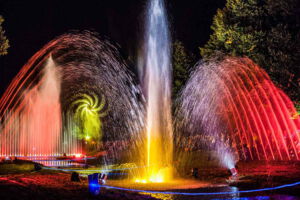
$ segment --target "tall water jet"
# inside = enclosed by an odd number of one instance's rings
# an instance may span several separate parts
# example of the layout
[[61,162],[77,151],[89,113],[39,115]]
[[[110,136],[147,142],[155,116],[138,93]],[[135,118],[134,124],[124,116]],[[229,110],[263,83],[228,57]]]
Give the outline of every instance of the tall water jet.
[[143,54],[144,65],[141,71],[141,80],[143,87],[147,105],[146,124],[146,142],[143,160],[147,167],[143,173],[142,178],[137,180],[144,182],[163,182],[171,179],[172,175],[171,164],[172,160],[173,144],[171,118],[171,103],[170,98],[171,94],[170,90],[171,84],[170,46],[170,39],[168,29],[168,25],[165,7],[163,0],[151,0],[148,4],[148,10],[146,19],[145,46]]

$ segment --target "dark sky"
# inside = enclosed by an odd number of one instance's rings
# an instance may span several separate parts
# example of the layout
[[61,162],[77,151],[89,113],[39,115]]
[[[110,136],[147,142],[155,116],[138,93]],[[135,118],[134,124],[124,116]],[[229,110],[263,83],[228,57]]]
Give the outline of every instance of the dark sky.
[[[90,30],[98,32],[100,35],[107,38],[115,44],[119,44],[124,57],[136,55],[139,43],[142,35],[144,15],[146,7],[146,0],[96,0],[92,1],[88,0],[73,1],[61,0],[42,0],[38,1],[20,0],[0,0],[0,14],[5,18],[4,27],[7,36],[10,41],[10,46],[8,55],[0,57],[0,97],[12,79],[32,55],[48,42],[58,36],[71,30]],[[172,40],[176,39],[181,40],[188,49],[196,55],[199,55],[198,47],[203,45],[208,39],[211,32],[210,27],[212,22],[212,18],[218,8],[222,8],[225,4],[225,0],[166,0],[168,14],[171,26]]]

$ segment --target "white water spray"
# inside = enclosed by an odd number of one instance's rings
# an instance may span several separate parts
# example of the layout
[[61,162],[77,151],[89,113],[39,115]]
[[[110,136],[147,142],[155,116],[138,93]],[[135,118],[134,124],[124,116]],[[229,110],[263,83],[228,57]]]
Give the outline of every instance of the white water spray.
[[149,182],[161,182],[169,179],[171,175],[169,170],[161,172],[161,169],[171,165],[173,148],[172,136],[171,109],[171,75],[170,52],[170,39],[168,29],[168,25],[165,8],[163,0],[153,0],[149,2],[146,25],[145,43],[144,56],[143,54],[144,62],[142,77],[142,82],[147,102],[147,117],[146,122],[147,126],[146,131],[147,136],[146,161],[148,168],[145,177]]

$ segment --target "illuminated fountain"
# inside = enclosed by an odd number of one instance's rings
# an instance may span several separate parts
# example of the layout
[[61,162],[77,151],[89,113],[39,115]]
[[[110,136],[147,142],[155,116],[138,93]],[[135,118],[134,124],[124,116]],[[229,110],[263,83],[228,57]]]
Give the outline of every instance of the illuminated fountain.
[[[300,160],[300,119],[291,100],[279,89],[273,84],[266,72],[247,58],[226,58],[221,61],[212,61],[205,63],[200,63],[192,74],[191,78],[182,92],[180,100],[180,107],[177,111],[177,130],[183,130],[184,134],[179,133],[176,136],[177,145],[182,147],[199,145],[208,149],[219,159],[221,165],[229,169],[233,168],[237,160],[264,160],[268,161],[277,160]],[[187,159],[182,159],[185,165],[191,162]],[[179,155],[183,156],[184,154],[179,151]],[[188,139],[189,143],[185,143]]]
[[145,144],[143,148],[143,154],[141,157],[141,163],[146,166],[136,179],[137,182],[162,182],[169,181],[172,177],[172,173],[173,139],[172,132],[171,109],[171,103],[170,99],[171,95],[171,74],[170,51],[170,44],[167,18],[163,0],[152,0],[154,1],[149,1],[146,22],[146,29],[143,59],[143,66],[141,66],[141,81],[146,99],[146,119]]
[[[101,141],[102,132],[107,132],[106,138],[118,138],[120,131],[123,137],[129,138],[136,132],[141,132],[142,108],[137,101],[138,90],[134,85],[130,74],[127,70],[116,49],[107,41],[101,41],[96,34],[88,32],[83,33],[65,34],[50,42],[34,55],[14,79],[0,100],[0,156],[18,156],[22,157],[35,156],[51,156],[76,155],[84,153],[84,145],[94,144]],[[105,126],[101,123],[105,119]]]
[[[163,0],[151,0],[148,9],[143,52],[139,66],[141,87],[137,87],[118,52],[109,42],[100,40],[98,36],[90,32],[65,34],[50,42],[33,56],[12,82],[0,100],[0,156],[51,156],[72,155],[85,153],[83,148],[91,145],[97,148],[102,141],[110,141],[112,145],[103,150],[114,149],[105,158],[104,168],[119,162],[119,154],[127,150],[124,165],[128,171],[130,181],[126,180],[126,185],[132,187],[149,187],[155,184],[156,189],[162,189],[164,185],[173,189],[208,187],[212,183],[197,180],[181,179],[180,174],[175,178],[172,170],[186,169],[196,163],[187,153],[191,148],[208,150],[205,153],[216,157],[224,168],[229,169],[234,177],[238,175],[235,165],[238,160],[300,160],[300,119],[290,99],[274,85],[266,73],[247,58],[226,58],[221,61],[212,61],[200,63],[196,68],[178,100],[178,107],[175,114],[174,138],[171,114],[171,83],[170,40],[166,13]],[[120,148],[112,142],[118,141],[129,143],[128,148]],[[110,185],[124,186],[124,180],[118,180]]]

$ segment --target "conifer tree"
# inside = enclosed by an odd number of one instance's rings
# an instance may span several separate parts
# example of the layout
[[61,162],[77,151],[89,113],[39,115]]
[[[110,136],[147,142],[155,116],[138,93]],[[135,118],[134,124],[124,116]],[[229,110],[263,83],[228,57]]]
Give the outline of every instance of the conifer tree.
[[224,55],[239,56],[246,56],[252,59],[263,68],[264,68],[276,84],[282,88],[294,101],[300,100],[300,9],[300,0],[227,0],[225,7],[218,10],[213,20],[212,28],[213,32],[207,44],[202,48],[200,48],[200,52],[204,60],[220,54]]
[[9,47],[9,42],[5,35],[5,32],[2,27],[2,24],[4,21],[3,17],[0,14],[0,56],[3,55],[7,54],[7,50]]
[[193,57],[186,49],[181,41],[176,40],[173,44],[173,53],[172,57],[173,71],[173,88],[172,94],[173,98],[177,96],[178,93],[185,84],[189,76],[189,71],[192,66],[191,66],[193,61]]

